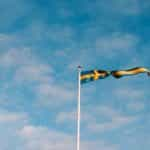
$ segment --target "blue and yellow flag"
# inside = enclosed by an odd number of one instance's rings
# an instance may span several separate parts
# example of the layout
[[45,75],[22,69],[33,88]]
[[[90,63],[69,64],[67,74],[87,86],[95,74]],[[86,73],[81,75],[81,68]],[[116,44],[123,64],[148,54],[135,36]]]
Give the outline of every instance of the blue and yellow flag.
[[90,71],[82,71],[81,74],[80,79],[81,83],[86,83],[90,81],[94,81],[99,79],[103,79],[109,76],[110,74],[111,76],[111,72],[103,70],[92,70]]
[[81,83],[86,83],[90,81],[94,81],[99,79],[103,79],[111,75],[116,78],[120,78],[124,76],[127,76],[134,75],[142,73],[147,73],[150,77],[150,69],[149,69],[142,67],[137,67],[135,68],[134,68],[126,70],[116,70],[112,71],[100,70],[82,71],[81,74],[80,79]]
[[135,68],[134,68],[126,70],[119,70],[111,71],[111,75],[116,78],[120,78],[124,76],[127,76],[134,75],[142,73],[147,73],[150,77],[150,69],[149,69],[142,67],[137,67]]

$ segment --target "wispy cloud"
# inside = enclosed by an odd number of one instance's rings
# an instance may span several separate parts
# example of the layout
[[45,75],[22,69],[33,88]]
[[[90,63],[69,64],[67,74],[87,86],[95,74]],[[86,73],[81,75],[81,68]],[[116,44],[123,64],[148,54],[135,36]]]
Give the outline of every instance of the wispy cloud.
[[14,123],[20,121],[21,122],[25,122],[23,123],[27,122],[26,123],[28,122],[28,118],[26,114],[23,113],[9,112],[5,110],[0,110],[0,122],[1,124],[6,123]]
[[123,16],[124,15],[128,15],[132,16],[139,15],[143,10],[141,4],[138,0],[125,0],[127,1],[121,0],[117,1],[115,0],[111,0],[110,2],[106,4],[106,1],[96,1],[96,5],[97,4],[94,8],[98,11],[98,8],[101,8],[103,12],[112,13],[112,15],[118,15],[118,14]]
[[[92,1],[86,0],[60,1],[48,1],[0,0],[0,18],[1,22],[0,27],[0,102],[0,144],[2,150],[61,150],[70,150],[75,148],[76,144],[75,130],[77,116],[75,96],[76,92],[76,75],[75,71],[78,64],[83,65],[84,69],[110,67],[120,68],[133,65],[149,65],[149,21],[149,15],[150,2],[146,0],[141,1],[137,0],[111,0],[108,2],[104,0],[96,0]],[[81,117],[82,134],[81,143],[81,149],[86,150],[99,150],[140,149],[142,147],[133,148],[141,144],[143,149],[149,147],[143,136],[148,140],[149,115],[148,102],[148,81],[137,82],[133,79],[131,84],[134,86],[129,86],[130,80],[120,80],[113,82],[110,77],[105,83],[101,80],[99,85],[93,83],[84,87],[83,96],[82,106]],[[126,134],[131,135],[135,142],[125,142],[130,140],[129,136],[121,137],[119,131],[123,131],[136,126],[143,127]],[[147,88],[139,89],[140,83]],[[117,134],[113,134],[113,139],[111,138],[112,132]],[[132,146],[127,148],[123,145]],[[104,91],[99,95],[100,90]],[[120,139],[118,144],[118,134]],[[111,143],[117,143],[117,146]],[[113,99],[110,94],[115,97]]]
[[[138,119],[138,117],[137,116],[133,116],[121,114],[121,113],[109,107],[100,107],[97,112],[97,115],[95,116],[97,119],[97,120],[89,122],[88,121],[87,127],[90,131],[96,133],[109,131],[111,130],[120,128],[131,123],[132,123]],[[100,123],[98,117],[102,117],[102,115],[104,119],[105,117],[105,121],[102,122],[101,120]]]
[[[32,150],[58,150],[62,149],[63,150],[67,150],[74,149],[76,146],[76,137],[71,134],[63,133],[63,132],[48,128],[44,126],[36,126],[31,124],[30,121],[31,118],[26,114],[25,113],[13,112],[9,111],[2,109],[4,110],[0,110],[0,131],[2,136],[0,136],[0,140],[1,148],[10,150],[16,148],[14,149],[20,150],[18,149],[27,150],[25,149]],[[106,141],[100,140],[99,141],[93,140],[94,141],[83,140],[81,144],[82,149],[85,150],[89,149],[88,150],[92,147],[93,147],[97,150],[102,147],[104,150],[115,150],[117,149],[117,145],[113,145],[105,142]],[[8,143],[8,138],[9,140],[9,146]]]
[[[123,114],[119,111],[118,111],[113,108],[104,106],[100,106],[98,107],[94,106],[94,110],[91,106],[91,108],[86,108],[85,106],[84,110],[81,115],[82,117],[82,125],[83,123],[85,130],[86,128],[86,132],[98,133],[103,132],[108,132],[112,130],[117,129],[134,122],[138,119],[138,116],[132,116]],[[72,126],[74,125],[77,118],[76,118],[77,116],[75,111],[71,112],[60,112],[56,118],[56,123],[58,123],[60,125],[64,124],[68,126]]]
[[129,0],[123,1],[125,0],[119,0],[118,2],[114,1],[113,2],[114,6],[117,6],[112,8],[117,10],[116,11],[118,10],[119,12],[125,15],[139,15],[141,13],[142,9],[140,4],[138,0]]
[[100,123],[98,123],[94,122],[89,124],[88,127],[89,130],[94,133],[97,133],[109,131],[115,129],[121,128],[123,126],[128,125],[128,124],[133,122],[134,121],[138,119],[135,117],[118,116],[114,116],[114,120],[113,118],[110,122]]
[[125,88],[120,88],[115,90],[114,93],[117,97],[122,98],[127,98],[129,100],[138,100],[143,98],[145,93],[143,90],[141,90],[129,87],[123,87]]
[[3,53],[1,54],[0,59],[1,57],[0,61],[0,65],[3,66],[8,67],[12,67],[20,65],[30,64],[33,63],[34,60],[32,59],[34,59],[32,54],[31,53],[31,49],[29,48],[23,47],[25,48],[10,48]]
[[139,112],[144,110],[145,106],[144,102],[139,102],[141,101],[135,102],[136,101],[128,103],[128,108],[132,111]]
[[[19,130],[25,125],[29,123],[29,118],[27,114],[26,113],[11,111],[9,109],[9,111],[5,109],[0,109],[0,131],[1,133],[0,137],[0,141],[1,149],[7,149],[9,150],[14,149],[18,150],[22,147],[21,144],[22,146],[21,140],[18,136],[17,134],[18,130]],[[8,145],[8,141],[9,139],[9,143]]]
[[10,40],[10,36],[9,36],[5,34],[2,34],[1,32],[0,37],[0,42],[6,41]]
[[50,130],[48,128],[32,126],[30,125],[28,126],[24,126],[22,130],[20,132],[21,137],[25,140],[25,148],[31,150],[36,150],[34,149],[41,150],[46,150],[50,149],[54,150],[65,149],[63,150],[67,149],[65,150],[73,149],[73,138],[70,136],[63,133],[60,133],[56,131]]
[[[58,150],[62,149],[63,150],[67,150],[74,149],[76,142],[75,137],[69,135],[56,131],[54,131],[44,127],[38,127],[30,125],[29,126],[25,126],[20,131],[20,135],[24,140],[24,145],[26,149],[33,150]],[[104,150],[112,150],[117,149],[117,146],[108,144],[106,142],[99,140],[101,141],[82,141],[81,146],[82,149],[85,150],[90,150],[91,148],[95,148],[93,149],[97,150],[100,148]]]
[[130,34],[118,33],[114,33],[114,34],[107,36],[103,36],[102,38],[98,38],[96,41],[96,45],[97,53],[98,51],[100,55],[104,55],[105,54],[107,56],[114,56],[122,54],[126,54],[129,50],[133,50],[132,51],[135,49],[138,42],[138,37],[135,36]]
[[55,83],[51,84],[43,84],[39,85],[36,89],[37,94],[38,92],[38,97],[40,105],[42,105],[50,107],[54,107],[59,106],[66,104],[66,102],[72,102],[73,98],[74,100],[75,93],[74,91],[70,89],[59,85],[55,85]]
[[16,71],[15,76],[16,77],[14,77],[16,81],[24,82],[28,81],[27,82],[29,81],[30,82],[38,81],[36,82],[49,82],[49,83],[51,82],[51,78],[52,68],[50,66],[41,64],[33,64],[29,65],[26,65],[21,67]]
[[77,113],[74,111],[70,112],[61,112],[57,115],[56,119],[56,123],[62,124],[67,122],[68,124],[68,122],[72,124],[74,121],[75,123],[75,121],[77,118]]
[[72,88],[68,87],[64,85],[60,85],[59,83],[56,83],[55,75],[55,71],[51,65],[45,63],[38,59],[31,49],[29,48],[20,49],[18,48],[14,48],[16,49],[11,49],[5,52],[1,55],[0,64],[3,68],[4,67],[6,70],[14,68],[11,74],[11,79],[13,79],[8,85],[10,88],[12,83],[13,87],[17,87],[18,85],[22,85],[27,86],[27,84],[30,89],[32,89],[32,94],[37,98],[35,103],[39,103],[38,105],[48,106],[52,106],[52,107],[56,106],[61,105],[65,102],[70,102],[73,100],[75,93]]

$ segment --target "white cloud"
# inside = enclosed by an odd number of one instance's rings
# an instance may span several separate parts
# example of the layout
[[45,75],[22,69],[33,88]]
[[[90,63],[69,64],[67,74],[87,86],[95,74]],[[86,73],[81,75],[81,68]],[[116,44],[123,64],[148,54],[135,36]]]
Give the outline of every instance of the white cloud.
[[3,123],[10,123],[19,121],[24,122],[24,123],[28,121],[28,119],[27,115],[26,115],[22,113],[23,114],[14,112],[9,112],[5,110],[0,110],[0,124]]
[[72,98],[72,93],[68,90],[69,91],[66,90],[62,87],[56,85],[42,84],[44,85],[40,85],[38,88],[39,94],[47,96],[57,97],[59,95],[61,97],[68,98]]
[[118,16],[118,15],[122,16],[124,15],[133,16],[141,14],[143,10],[140,1],[136,0],[125,0],[127,1],[121,0],[112,0],[108,2],[110,3],[108,3],[105,1],[104,0],[100,1],[97,0],[96,2],[96,6],[94,5],[92,5],[96,7],[89,8],[90,12],[95,8],[95,11],[98,12],[99,12],[101,8],[101,12],[102,10],[105,15],[106,13],[106,12],[112,16],[113,17],[114,15]]
[[20,65],[30,64],[33,63],[35,58],[33,58],[33,55],[31,53],[31,49],[29,48],[11,48],[5,51],[5,52],[1,54],[0,59],[0,64],[1,66],[10,67]]
[[114,117],[110,119],[112,120],[107,122],[101,123],[93,122],[89,123],[87,128],[92,132],[97,133],[108,131],[112,130],[113,129],[117,129],[126,125],[128,125],[128,124],[133,122],[137,120],[137,117],[121,116],[114,116]]
[[2,42],[10,40],[10,36],[9,36],[5,34],[0,33],[0,42]]
[[60,112],[57,117],[56,119],[56,123],[57,123],[61,124],[67,122],[65,121],[72,123],[73,121],[74,123],[77,118],[76,115],[77,117],[77,113],[74,111],[70,112]]
[[22,149],[21,137],[20,139],[17,134],[18,130],[19,130],[25,125],[29,123],[29,119],[27,114],[26,113],[11,111],[9,111],[5,109],[0,109],[0,140],[1,149],[3,150],[7,149],[8,150],[15,149],[17,150]]
[[132,102],[128,104],[128,108],[132,111],[136,111],[136,112],[144,110],[145,106],[145,104],[141,102],[137,101],[139,102],[134,102],[136,101]]
[[15,82],[26,82],[30,81],[31,82],[36,81],[44,83],[46,82],[50,82],[52,79],[51,75],[53,71],[52,67],[50,65],[42,63],[41,61],[36,58],[35,54],[32,53],[32,49],[28,48],[16,48],[14,49],[10,49],[6,52],[1,55],[1,57],[0,61],[1,65],[7,68],[12,67],[16,67],[16,69],[14,77]]
[[142,9],[142,8],[138,0],[125,0],[127,1],[121,0],[117,0],[119,1],[114,1],[114,4],[113,11],[114,9],[122,14],[129,15],[139,15],[141,13]]
[[106,56],[115,56],[121,54],[125,54],[130,50],[134,51],[133,50],[135,49],[136,45],[138,42],[138,38],[135,36],[130,34],[118,33],[114,33],[114,34],[107,36],[101,37],[103,38],[98,38],[96,41],[96,45],[97,53],[98,51],[99,55],[103,55],[106,54]]
[[142,90],[136,89],[129,87],[123,87],[125,88],[120,88],[115,90],[114,93],[117,97],[121,98],[125,98],[129,100],[139,100],[143,98],[144,97],[144,93],[146,93]]
[[[24,113],[15,112],[11,112],[6,110],[0,110],[0,130],[1,134],[0,137],[0,141],[1,149],[5,149],[9,150],[13,149],[20,150],[18,149],[27,150],[67,150],[74,149],[76,145],[76,137],[67,133],[63,133],[63,132],[52,129],[50,129],[44,126],[35,126],[29,123],[29,117]],[[81,143],[81,148],[84,150],[89,150],[93,147],[96,150],[100,148],[104,150],[115,150],[118,148],[114,145],[112,145],[101,140],[97,141],[91,141],[83,140]],[[8,143],[9,140],[9,145]]]
[[74,91],[72,89],[59,85],[54,84],[56,83],[52,83],[50,84],[41,84],[35,89],[38,94],[39,103],[45,105],[45,106],[49,106],[53,107],[63,105],[66,103],[64,102],[68,102],[70,101],[71,103],[75,95]]
[[[102,107],[96,107],[95,110],[94,114],[95,120],[91,121],[88,121],[87,124],[87,129],[89,129],[91,133],[92,132],[97,133],[102,132],[109,131],[111,130],[120,128],[131,123],[132,123],[138,119],[138,116],[133,116],[122,114],[122,113],[118,111],[113,108],[104,106],[100,106]],[[103,120],[99,120],[100,117]],[[89,115],[91,115],[90,113]]]
[[42,127],[28,126],[24,126],[24,128],[20,131],[20,135],[24,138],[25,142],[25,145],[26,149],[31,150],[57,150],[62,149],[66,150],[73,149],[73,142],[72,137],[68,135],[63,133],[58,133],[60,132],[50,130],[47,128]]
[[83,142],[83,145],[81,142],[81,149],[86,150],[92,150],[90,149],[99,150],[99,149],[106,150],[118,150],[118,148],[119,150],[118,145],[109,144],[109,143],[99,140],[100,141],[97,140],[95,141],[87,141]]
[[26,28],[27,36],[26,33],[25,32],[26,37],[25,38],[28,42],[28,37],[27,35],[30,35],[30,39],[36,41],[43,41],[44,43],[43,39],[49,42],[55,43],[57,44],[72,43],[70,44],[74,43],[73,41],[74,31],[72,27],[68,25],[61,25],[57,24],[51,25],[53,24],[49,25],[42,23],[44,22],[39,21],[35,21],[33,20],[31,24]]
[[[94,106],[94,110],[93,107],[89,108],[82,108],[85,110],[81,112],[81,117],[82,123],[84,126],[84,130],[87,132],[97,133],[104,132],[120,128],[131,123],[135,122],[138,118],[138,116],[132,116],[123,114],[120,112],[114,109],[114,108],[103,106],[97,107],[99,106]],[[76,117],[76,112],[74,111],[70,111],[72,112],[62,112],[57,115],[56,119],[56,123],[61,125],[64,124],[68,126],[73,126],[75,123],[77,118]]]
[[36,81],[44,83],[45,82],[49,82],[49,84],[52,79],[51,75],[52,71],[52,69],[49,65],[39,64],[33,64],[29,65],[26,65],[21,67],[17,70],[16,71],[14,79],[15,77],[15,81],[27,82],[29,81],[31,82]]
[[[23,49],[15,48],[17,49],[11,49],[3,53],[2,53],[0,61],[1,65],[2,66],[6,68],[4,69],[12,69],[13,67],[13,73],[11,73],[12,78],[11,82],[7,84],[7,87],[15,87],[19,85],[20,85],[28,86],[30,88],[37,99],[36,104],[38,105],[49,106],[47,107],[52,106],[52,107],[60,105],[65,104],[64,102],[68,102],[73,100],[75,93],[72,88],[68,87],[63,84],[56,84],[55,73],[51,65],[47,64],[46,64],[37,58],[35,54],[33,54],[32,49],[25,48]],[[9,85],[12,84],[13,86]]]
[[[69,112],[61,112],[57,114],[56,119],[56,123],[61,125],[62,124],[66,124],[71,126],[71,125],[75,124],[75,123],[77,119],[77,112],[75,111],[69,111],[71,112],[67,111]],[[81,112],[82,123],[83,122],[87,123],[89,120],[93,121],[91,120],[95,120],[92,115],[90,115],[86,112]]]
[[[61,132],[55,131],[53,131],[45,127],[39,127],[28,125],[30,126],[24,126],[20,132],[19,131],[20,136],[24,139],[24,147],[29,150],[61,150],[67,150],[74,149],[76,145],[76,138],[67,134]],[[98,141],[82,141],[81,144],[81,149],[85,150],[89,150],[92,148],[94,148],[96,150],[100,149],[107,150],[116,150],[117,148],[117,146],[108,144],[105,142],[100,140]]]

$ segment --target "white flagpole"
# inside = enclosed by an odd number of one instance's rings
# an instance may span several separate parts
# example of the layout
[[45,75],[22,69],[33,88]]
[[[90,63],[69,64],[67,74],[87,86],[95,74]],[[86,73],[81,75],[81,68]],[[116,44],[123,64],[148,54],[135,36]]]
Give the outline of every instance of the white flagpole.
[[80,96],[81,84],[80,80],[81,70],[81,66],[78,66],[78,96],[77,109],[77,150],[80,150]]

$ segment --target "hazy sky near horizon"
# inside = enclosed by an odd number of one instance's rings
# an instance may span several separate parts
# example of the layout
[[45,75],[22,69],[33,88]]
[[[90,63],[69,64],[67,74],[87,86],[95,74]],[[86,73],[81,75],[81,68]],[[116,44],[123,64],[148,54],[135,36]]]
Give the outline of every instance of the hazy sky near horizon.
[[[148,0],[55,0],[0,0],[0,150],[75,150],[76,134],[76,119],[77,93],[77,66],[82,65],[84,70],[95,69],[104,69],[109,70],[122,69],[126,69],[138,66],[150,67],[150,1]],[[124,77],[118,80],[112,77],[83,85],[81,89],[81,150],[134,150],[148,150],[150,146],[150,107],[150,79],[145,73],[140,75],[129,77]]]

